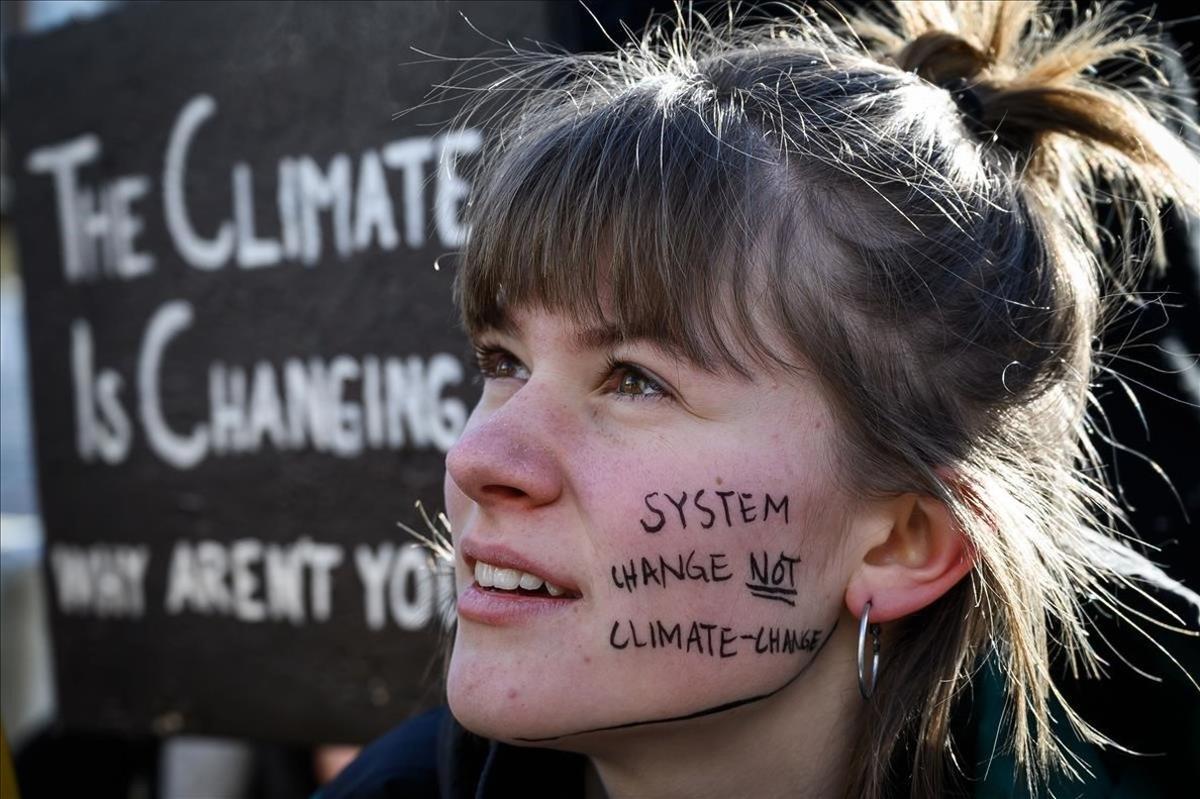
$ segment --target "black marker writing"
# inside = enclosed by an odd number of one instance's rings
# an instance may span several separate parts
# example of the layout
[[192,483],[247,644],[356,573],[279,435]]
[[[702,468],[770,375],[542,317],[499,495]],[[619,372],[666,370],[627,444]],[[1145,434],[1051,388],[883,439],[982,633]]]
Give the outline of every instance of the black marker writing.
[[675,506],[679,515],[681,526],[686,530],[687,523],[683,508],[688,496],[687,491],[682,492],[678,501],[677,501],[668,493],[664,494],[670,503]]
[[715,522],[716,516],[714,512],[707,506],[701,503],[701,499],[705,492],[704,488],[696,491],[693,502],[697,509],[708,516],[707,522],[700,522],[701,527],[705,529],[711,529]]
[[659,618],[641,622],[626,619],[614,621],[610,630],[609,643],[616,650],[669,649],[714,658],[730,658],[739,655],[739,644],[742,640],[750,642],[750,649],[756,654],[791,654],[816,651],[821,642],[822,629],[800,629],[761,626],[751,633],[737,633],[730,627],[698,621],[682,622],[665,622]]
[[715,510],[712,502],[704,499],[707,489],[700,489],[690,496],[688,491],[680,491],[677,496],[668,491],[647,493],[644,497],[644,505],[652,516],[638,520],[646,533],[657,533],[666,526],[669,511],[665,511],[661,499],[665,498],[671,507],[675,509],[680,529],[687,530],[689,525],[689,517],[705,530],[710,529],[717,525],[719,519],[723,519],[727,528],[768,522],[774,517],[782,517],[785,524],[790,523],[788,495],[775,497],[765,492],[760,496],[750,492],[727,490],[717,490],[713,492],[720,500],[720,514]]
[[730,515],[728,499],[736,493],[732,491],[717,491],[716,493],[721,499],[724,511],[725,518],[727,526],[732,526],[732,521]]
[[731,579],[732,575],[724,553],[697,554],[695,549],[686,554],[680,553],[673,558],[663,555],[652,558],[644,557],[633,559],[611,566],[611,575],[614,587],[632,592],[640,586],[648,587],[654,585],[665,588],[673,581],[723,582]]
[[797,652],[808,652],[816,650],[822,631],[818,629],[795,630],[789,628],[783,629],[776,627],[760,627],[755,634],[741,634],[741,638],[753,642],[755,652],[759,654],[791,654]]
[[533,743],[543,742],[565,738],[576,735],[684,721],[723,713],[733,709],[756,703],[774,696],[796,682],[812,665],[837,628],[838,620],[835,618],[829,634],[809,659],[791,676],[776,688],[766,692],[734,700],[688,713],[665,717],[636,720],[622,723],[564,733],[557,735],[534,738],[517,738],[517,740]]
[[637,625],[631,618],[624,621],[614,621],[610,633],[610,646],[621,651],[628,648],[670,649],[712,657],[727,658],[736,656],[737,650],[733,647],[738,639],[731,628],[705,622],[693,621],[686,625],[679,623],[665,623],[661,620],[652,620]]
[[764,494],[764,501],[765,505],[763,519],[764,523],[769,518],[770,512],[773,508],[777,513],[782,513],[785,523],[790,523],[788,512],[788,496],[784,495],[778,504],[774,503],[770,494]]
[[658,516],[658,522],[655,524],[651,524],[644,520],[641,520],[641,524],[645,532],[650,533],[655,533],[662,529],[666,521],[665,516],[661,510],[651,504],[651,498],[658,496],[658,492],[653,492],[645,496],[644,501],[647,508],[653,513]]
[[747,505],[747,500],[752,499],[753,495],[749,493],[739,493],[739,508],[743,523],[749,524],[757,518],[753,513],[757,508],[753,505]]
[[751,594],[759,598],[782,602],[791,606],[795,605],[793,598],[797,595],[794,566],[802,560],[798,556],[792,558],[781,552],[773,563],[767,551],[762,551],[761,559],[754,553],[749,553],[750,569],[750,581],[745,583]]

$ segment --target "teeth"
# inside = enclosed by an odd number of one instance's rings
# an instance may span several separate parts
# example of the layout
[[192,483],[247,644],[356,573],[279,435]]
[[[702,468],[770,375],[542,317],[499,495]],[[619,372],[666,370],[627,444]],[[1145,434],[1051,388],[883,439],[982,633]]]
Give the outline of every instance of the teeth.
[[553,597],[563,596],[566,590],[538,576],[515,569],[499,567],[481,561],[477,561],[474,568],[475,581],[479,586],[511,591],[520,588],[530,591],[536,591],[544,586],[548,594]]
[[483,587],[492,587],[494,583],[493,573],[495,568],[484,562],[478,561],[475,566],[475,579],[478,584]]
[[496,567],[494,571],[494,587],[506,590],[515,590],[519,585],[522,573],[519,570]]

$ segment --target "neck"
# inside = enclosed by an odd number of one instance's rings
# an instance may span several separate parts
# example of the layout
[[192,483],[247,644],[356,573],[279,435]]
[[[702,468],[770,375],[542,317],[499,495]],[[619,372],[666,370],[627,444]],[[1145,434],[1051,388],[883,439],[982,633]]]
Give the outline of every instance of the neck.
[[842,795],[848,782],[850,754],[860,730],[864,704],[859,694],[855,667],[857,624],[846,614],[828,642],[802,676],[786,688],[762,700],[707,717],[629,730],[600,742],[588,752],[591,766],[590,794],[597,795],[599,786],[610,799],[630,797],[716,797],[721,796],[786,797],[825,797]]

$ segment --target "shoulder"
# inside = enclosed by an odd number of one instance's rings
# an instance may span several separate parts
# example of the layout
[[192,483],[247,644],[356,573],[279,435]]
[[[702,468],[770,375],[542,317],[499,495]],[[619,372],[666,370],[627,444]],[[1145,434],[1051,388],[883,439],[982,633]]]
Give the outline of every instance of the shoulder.
[[1200,729],[1200,707],[1192,675],[1200,673],[1200,640],[1185,635],[1159,636],[1133,625],[1129,618],[1145,619],[1141,625],[1162,624],[1164,615],[1193,627],[1200,616],[1200,602],[1192,591],[1181,587],[1168,589],[1146,583],[1112,588],[1119,613],[1107,613],[1094,606],[1086,608],[1090,633],[1103,644],[1106,663],[1104,678],[1071,675],[1063,658],[1055,677],[1055,684],[1073,711],[1115,743],[1103,747],[1084,740],[1069,722],[1059,697],[1053,698],[1051,716],[1054,733],[1078,777],[1072,778],[1061,768],[1051,772],[1043,793],[1034,794],[1027,786],[1025,774],[1005,745],[1011,731],[1011,717],[1006,708],[1007,683],[994,657],[987,657],[976,671],[957,720],[956,739],[966,744],[962,751],[974,799],[1027,799],[1033,795],[1071,796],[1083,799],[1144,799],[1181,795],[1182,786],[1194,785],[1200,772],[1195,755],[1195,731]]

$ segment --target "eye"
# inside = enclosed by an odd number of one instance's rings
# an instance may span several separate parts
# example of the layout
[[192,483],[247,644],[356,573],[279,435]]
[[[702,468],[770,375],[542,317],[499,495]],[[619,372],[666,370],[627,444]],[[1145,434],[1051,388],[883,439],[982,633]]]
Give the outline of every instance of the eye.
[[638,367],[629,363],[615,362],[611,365],[609,383],[613,392],[618,396],[625,399],[662,399],[669,398],[670,394],[662,384]]
[[485,379],[528,379],[528,370],[522,362],[505,349],[497,347],[484,345],[475,346],[475,355],[480,372]]

